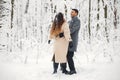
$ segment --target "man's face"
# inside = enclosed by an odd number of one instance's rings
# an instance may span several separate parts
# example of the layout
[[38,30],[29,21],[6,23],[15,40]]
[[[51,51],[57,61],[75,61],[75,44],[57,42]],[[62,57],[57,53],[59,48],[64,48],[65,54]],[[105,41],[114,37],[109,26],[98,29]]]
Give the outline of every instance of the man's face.
[[71,12],[71,17],[73,17],[77,16],[77,14],[73,9]]

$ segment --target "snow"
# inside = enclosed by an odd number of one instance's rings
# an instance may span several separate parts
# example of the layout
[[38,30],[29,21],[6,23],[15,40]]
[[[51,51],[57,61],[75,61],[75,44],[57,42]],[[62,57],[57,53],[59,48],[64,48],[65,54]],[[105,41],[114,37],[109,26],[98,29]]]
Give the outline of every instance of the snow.
[[[32,50],[28,52],[20,53],[17,52],[17,55],[14,51],[14,53],[2,54],[0,54],[0,80],[120,80],[119,73],[120,75],[120,68],[119,70],[120,64],[118,59],[116,61],[112,62],[106,61],[108,62],[100,62],[102,61],[96,62],[92,62],[88,61],[86,55],[81,54],[79,53],[75,53],[74,59],[77,73],[78,74],[70,75],[61,74],[63,73],[61,72],[59,67],[58,72],[57,74],[52,74],[53,70],[53,68],[52,64],[53,64],[51,60],[53,55],[51,52],[52,52],[52,48],[51,45],[47,45],[46,43],[46,48],[41,52],[38,54],[32,48]],[[24,54],[27,53],[29,54],[31,51],[31,55],[25,55],[27,56],[27,60],[25,63],[25,58]],[[37,54],[38,56],[39,54],[39,58],[37,60]],[[68,70],[69,70],[68,66],[67,69]],[[22,53],[23,55],[23,56],[21,55]],[[116,57],[118,58],[120,57]],[[44,49],[44,46],[43,47]]]
[[1,66],[0,69],[0,79],[3,80],[120,80],[119,73],[120,75],[120,68],[119,70],[120,64],[118,63],[98,63],[100,64],[96,63],[83,63],[79,64],[77,61],[77,59],[75,59],[76,65],[77,74],[72,75],[68,75],[62,74],[60,70],[58,68],[58,73],[56,74],[52,74],[53,70],[52,65],[52,63],[50,59],[50,54],[49,57],[47,56],[43,58],[40,59],[39,64],[30,63],[26,64],[16,63],[1,63],[0,66]]

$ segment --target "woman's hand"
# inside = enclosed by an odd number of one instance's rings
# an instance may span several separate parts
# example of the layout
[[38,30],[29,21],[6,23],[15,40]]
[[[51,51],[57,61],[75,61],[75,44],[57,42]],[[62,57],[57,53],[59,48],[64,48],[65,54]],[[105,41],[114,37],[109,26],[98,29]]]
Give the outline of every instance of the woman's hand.
[[48,40],[48,44],[50,44],[51,40]]

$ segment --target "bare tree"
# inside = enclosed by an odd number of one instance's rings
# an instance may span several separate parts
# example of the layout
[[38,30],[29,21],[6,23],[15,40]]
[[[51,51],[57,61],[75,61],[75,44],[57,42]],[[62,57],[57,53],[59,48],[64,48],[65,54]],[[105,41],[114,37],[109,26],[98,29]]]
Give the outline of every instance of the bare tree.
[[[97,19],[99,22],[99,17],[100,5],[99,7],[100,0],[98,0],[98,6],[97,4],[98,9],[97,7],[98,12],[97,15]],[[99,23],[97,23],[97,32],[99,28]]]
[[89,38],[90,40],[91,34],[91,27],[90,29],[91,21],[91,0],[89,0],[89,13],[88,24],[88,28]]
[[3,13],[7,10],[10,10],[8,9],[3,5],[7,3],[6,1],[2,0],[0,2],[0,27],[1,29],[4,24],[2,21],[3,18],[9,14],[7,14]]
[[25,11],[26,14],[28,11],[29,4],[29,0],[27,0]]
[[13,28],[13,22],[14,10],[14,0],[11,0],[11,28]]
[[116,2],[118,1],[114,0],[114,26],[116,30],[117,28],[117,13]]

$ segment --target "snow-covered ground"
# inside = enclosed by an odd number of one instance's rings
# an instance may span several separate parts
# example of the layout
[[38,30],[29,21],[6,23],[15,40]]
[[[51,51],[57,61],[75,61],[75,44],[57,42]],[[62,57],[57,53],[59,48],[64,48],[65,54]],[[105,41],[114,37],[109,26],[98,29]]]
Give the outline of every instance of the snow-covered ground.
[[[52,54],[47,53],[49,54],[45,55],[47,54],[41,54],[40,58],[39,56],[38,64],[34,63],[36,62],[36,59],[34,59],[30,58],[27,63],[27,64],[17,62],[20,60],[18,58],[18,60],[14,58],[10,55],[9,58],[6,54],[6,60],[4,54],[2,55],[0,55],[0,80],[120,80],[120,75],[119,77],[120,71],[120,63],[116,62],[104,63],[97,63],[85,62],[83,63],[79,58],[75,56],[74,58],[77,72],[77,74],[73,75],[66,75],[61,73],[60,69],[58,69],[58,73],[54,75],[52,74],[53,70],[51,58],[52,58]],[[3,57],[4,56],[4,59],[2,59]],[[77,54],[76,54],[77,56],[79,55]],[[68,67],[67,69],[69,70]]]

